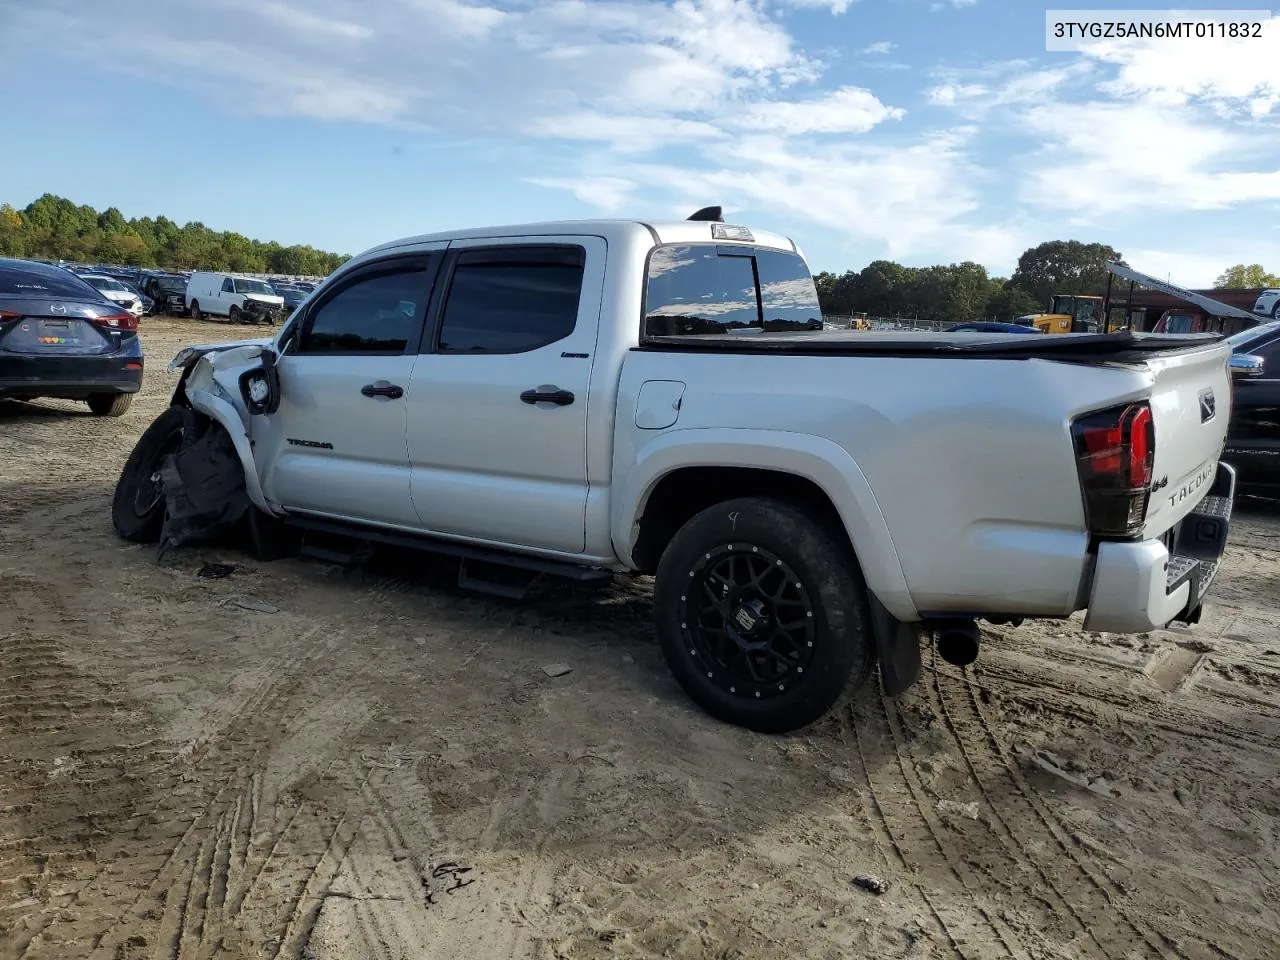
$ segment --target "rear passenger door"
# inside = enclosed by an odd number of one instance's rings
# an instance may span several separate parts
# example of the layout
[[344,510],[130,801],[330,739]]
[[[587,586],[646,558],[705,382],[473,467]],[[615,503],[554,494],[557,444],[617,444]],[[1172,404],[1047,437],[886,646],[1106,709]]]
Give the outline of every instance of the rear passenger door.
[[411,464],[413,500],[424,529],[443,535],[566,553],[582,553],[585,542],[585,515],[588,491],[586,449],[587,397],[598,333],[606,247],[599,237],[549,237],[454,242],[446,262],[421,355],[414,369],[408,397],[408,451]]

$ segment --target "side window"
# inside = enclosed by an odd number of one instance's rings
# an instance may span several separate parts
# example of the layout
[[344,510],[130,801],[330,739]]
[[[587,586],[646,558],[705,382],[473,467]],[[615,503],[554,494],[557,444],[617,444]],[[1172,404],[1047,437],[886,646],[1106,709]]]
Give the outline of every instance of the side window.
[[234,286],[232,278],[228,277],[222,282],[221,292],[226,293],[234,293]]
[[501,354],[525,353],[554,343],[570,335],[576,326],[584,274],[585,254],[581,247],[557,247],[494,248],[463,251],[456,262],[441,319],[438,351],[444,353]]
[[721,255],[714,245],[670,246],[655,248],[650,258],[646,303],[645,333],[650,336],[711,334],[752,327],[758,329],[762,326],[753,259],[750,255]]
[[429,293],[427,269],[420,261],[410,267],[390,268],[362,275],[342,287],[309,314],[299,340],[298,352],[304,354],[345,353],[402,354],[412,340],[416,340],[422,308]]

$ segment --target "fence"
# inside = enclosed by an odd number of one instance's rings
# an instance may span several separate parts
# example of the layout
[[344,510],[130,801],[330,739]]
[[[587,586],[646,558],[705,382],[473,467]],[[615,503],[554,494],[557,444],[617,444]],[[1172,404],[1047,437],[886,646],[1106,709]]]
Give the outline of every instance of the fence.
[[855,320],[867,322],[872,330],[909,330],[929,332],[939,332],[951,325],[951,321],[929,320],[914,318],[897,318],[871,317],[866,315],[848,316],[827,315],[823,314],[823,329],[834,330],[848,330],[853,328]]

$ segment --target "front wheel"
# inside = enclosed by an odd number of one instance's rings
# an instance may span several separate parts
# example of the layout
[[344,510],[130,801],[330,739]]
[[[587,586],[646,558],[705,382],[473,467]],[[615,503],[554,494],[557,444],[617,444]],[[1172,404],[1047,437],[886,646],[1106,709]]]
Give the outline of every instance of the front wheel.
[[228,320],[230,323],[237,324],[243,322],[242,310],[237,306],[233,305],[229,308]]
[[158,540],[163,529],[165,510],[164,492],[159,473],[165,458],[181,449],[187,413],[181,407],[170,406],[141,435],[124,466],[115,489],[112,506],[112,521],[117,532],[127,540],[140,543],[152,543]]
[[797,506],[770,498],[743,498],[717,504],[696,515],[679,530],[662,556],[656,576],[655,613],[658,637],[670,670],[690,698],[715,718],[765,733],[784,733],[813,723],[865,682],[876,659],[863,580],[852,550],[826,532],[823,525]]

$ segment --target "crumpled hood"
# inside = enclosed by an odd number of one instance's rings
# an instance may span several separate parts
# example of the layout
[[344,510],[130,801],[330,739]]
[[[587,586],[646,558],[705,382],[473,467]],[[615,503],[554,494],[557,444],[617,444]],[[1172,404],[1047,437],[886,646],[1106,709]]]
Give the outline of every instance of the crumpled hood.
[[246,347],[258,347],[265,348],[270,346],[273,341],[269,338],[255,338],[249,339],[226,341],[208,344],[189,345],[181,349],[174,357],[168,367],[168,371],[172,372],[192,366],[202,357],[208,354]]
[[245,295],[247,301],[254,302],[276,307],[281,307],[285,304],[283,297],[276,295],[266,295],[253,293]]

